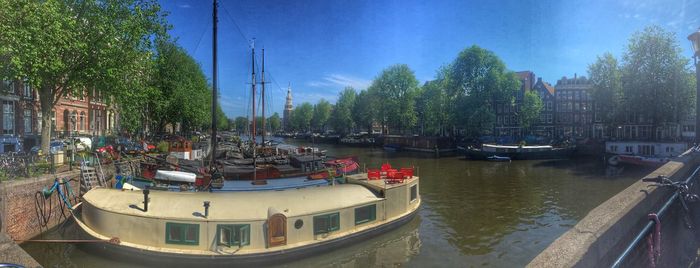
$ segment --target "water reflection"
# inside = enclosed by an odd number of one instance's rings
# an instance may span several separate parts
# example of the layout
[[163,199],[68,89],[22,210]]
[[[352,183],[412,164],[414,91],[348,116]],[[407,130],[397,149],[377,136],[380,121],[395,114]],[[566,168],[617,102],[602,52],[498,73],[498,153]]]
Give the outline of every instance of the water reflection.
[[[434,158],[429,154],[388,153],[380,149],[353,148],[329,145],[321,145],[331,155],[357,155],[362,165],[369,167],[377,167],[386,161],[395,166],[416,166],[421,179],[421,194],[423,205],[414,220],[396,230],[354,245],[316,256],[285,264],[279,267],[384,267],[388,266],[443,267],[473,267],[480,266],[513,267],[524,266],[550,243],[574,225],[593,208],[626,187],[649,171],[648,169],[628,168],[618,174],[608,174],[601,159],[582,159],[551,161],[515,161],[511,163],[499,163],[480,161],[467,161],[460,157]],[[139,267],[138,264],[110,260],[87,253],[81,248],[63,244],[45,245],[28,244],[22,246],[44,266],[67,267],[96,267]],[[55,237],[76,238],[70,233],[62,234],[54,232]]]

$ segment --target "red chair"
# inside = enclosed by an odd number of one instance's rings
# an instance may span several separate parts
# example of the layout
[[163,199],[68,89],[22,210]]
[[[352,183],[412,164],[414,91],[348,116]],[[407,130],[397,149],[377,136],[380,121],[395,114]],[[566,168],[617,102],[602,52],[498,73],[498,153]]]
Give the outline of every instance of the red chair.
[[388,163],[384,163],[386,164],[382,164],[381,169],[383,171],[389,171],[387,170],[392,169],[392,166]]
[[390,176],[387,177],[387,183],[390,184],[399,183],[403,183],[404,181],[404,175],[402,172],[398,172],[392,172]]
[[368,169],[367,173],[368,179],[369,180],[379,180],[380,178],[380,171],[377,169]]
[[404,174],[406,178],[412,178],[414,174],[414,168],[412,167],[410,168],[402,168],[401,167],[400,172]]

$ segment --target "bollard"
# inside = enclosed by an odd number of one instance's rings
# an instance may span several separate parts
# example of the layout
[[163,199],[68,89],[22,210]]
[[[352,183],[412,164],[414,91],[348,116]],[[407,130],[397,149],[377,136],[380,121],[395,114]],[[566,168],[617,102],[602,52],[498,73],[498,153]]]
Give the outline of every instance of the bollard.
[[148,189],[144,189],[146,190],[143,190],[144,198],[144,212],[147,212],[148,210],[148,206],[149,200],[148,196],[150,192]]
[[203,205],[205,210],[204,213],[204,218],[208,218],[208,212],[210,205],[210,201],[204,201]]

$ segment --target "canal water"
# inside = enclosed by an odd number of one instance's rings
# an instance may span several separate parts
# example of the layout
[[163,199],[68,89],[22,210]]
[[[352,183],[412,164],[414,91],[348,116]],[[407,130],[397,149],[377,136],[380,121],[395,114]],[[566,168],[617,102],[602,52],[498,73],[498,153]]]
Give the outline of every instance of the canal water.
[[[523,267],[559,236],[572,227],[592,209],[650,171],[646,169],[629,167],[613,175],[604,165],[602,159],[584,159],[500,162],[470,161],[458,156],[437,158],[424,154],[392,153],[377,149],[358,148],[330,145],[317,145],[333,156],[357,155],[362,166],[377,167],[386,161],[395,166],[416,166],[421,180],[420,192],[423,204],[417,216],[412,221],[398,229],[354,245],[323,254],[279,265],[281,267],[376,267],[397,266],[420,267]],[[21,246],[45,267],[146,267],[142,264],[90,254],[90,247],[65,244],[26,243]],[[42,239],[76,239],[80,230],[69,221],[65,226],[44,234]],[[138,228],[138,226],[123,226],[120,228]]]

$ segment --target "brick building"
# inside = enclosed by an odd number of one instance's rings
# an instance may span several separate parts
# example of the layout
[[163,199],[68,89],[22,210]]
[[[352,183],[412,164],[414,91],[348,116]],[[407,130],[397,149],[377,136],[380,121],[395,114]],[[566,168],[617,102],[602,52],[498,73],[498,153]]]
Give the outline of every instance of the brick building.
[[[72,135],[79,136],[109,135],[114,134],[118,126],[117,119],[117,114],[114,106],[107,105],[104,98],[96,91],[88,92],[84,90],[83,94],[69,95],[60,99],[55,106],[51,116],[52,126],[52,138],[62,138]],[[0,126],[2,126],[2,135],[17,136],[23,139],[25,149],[39,144],[42,124],[41,119],[41,113],[38,92],[22,81],[3,81],[1,87],[2,94],[0,94],[3,114],[0,118]]]
[[518,114],[520,111],[525,93],[533,89],[535,82],[535,74],[530,71],[515,72],[521,82],[521,86],[515,96],[515,101],[514,105],[507,102],[496,102],[495,107],[496,120],[495,133],[497,136],[520,137],[524,134],[522,128],[519,123],[519,119]]
[[593,100],[590,92],[592,87],[591,83],[584,76],[578,77],[575,73],[574,78],[564,77],[556,82],[555,89],[555,123],[556,137],[561,138],[586,138],[591,136],[593,121]]
[[534,124],[533,122],[531,129],[534,135],[545,137],[555,137],[555,126],[554,122],[555,114],[555,97],[556,91],[554,87],[540,78],[538,78],[537,81],[533,87],[533,89],[539,96],[542,101],[543,105],[539,118]]

